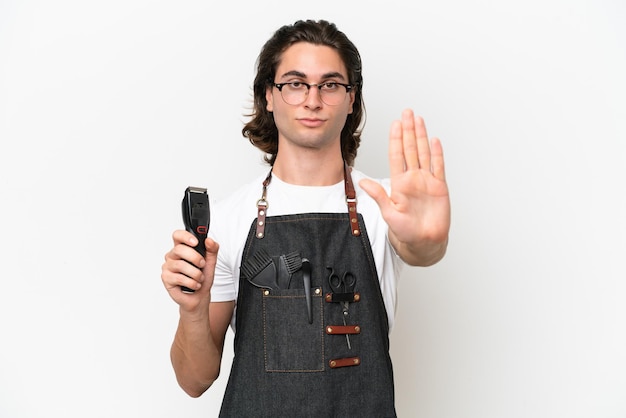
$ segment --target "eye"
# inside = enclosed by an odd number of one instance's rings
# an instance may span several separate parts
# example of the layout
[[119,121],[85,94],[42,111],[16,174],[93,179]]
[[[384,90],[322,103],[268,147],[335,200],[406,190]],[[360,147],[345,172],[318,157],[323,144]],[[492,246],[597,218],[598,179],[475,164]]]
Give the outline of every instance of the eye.
[[324,91],[333,91],[338,89],[339,85],[338,83],[334,82],[326,82],[320,85],[320,89]]
[[295,82],[285,83],[293,89],[295,90],[299,90],[305,88],[305,87],[304,83],[297,81],[293,81]]

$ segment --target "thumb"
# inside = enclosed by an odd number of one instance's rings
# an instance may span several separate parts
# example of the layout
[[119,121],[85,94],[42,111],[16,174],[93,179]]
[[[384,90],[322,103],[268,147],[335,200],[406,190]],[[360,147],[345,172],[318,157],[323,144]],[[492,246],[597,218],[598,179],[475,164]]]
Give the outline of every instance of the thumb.
[[378,183],[370,179],[363,179],[359,181],[359,185],[368,195],[374,199],[383,213],[389,208],[390,204],[390,200],[384,188]]
[[207,237],[204,242],[206,251],[205,254],[205,263],[202,269],[202,276],[201,286],[198,292],[201,294],[205,295],[209,293],[212,287],[214,278],[217,261],[217,257],[219,249],[219,244],[209,237]]
[[205,259],[206,263],[205,268],[208,266],[214,270],[215,265],[217,261],[217,255],[219,251],[219,244],[208,236],[205,240],[205,250],[206,248]]

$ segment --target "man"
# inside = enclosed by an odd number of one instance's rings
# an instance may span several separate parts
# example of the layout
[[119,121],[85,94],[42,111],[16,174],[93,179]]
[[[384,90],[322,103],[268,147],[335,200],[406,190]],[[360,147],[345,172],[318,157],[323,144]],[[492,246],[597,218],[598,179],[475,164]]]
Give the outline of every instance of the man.
[[[161,278],[168,292],[180,308],[180,320],[170,354],[179,384],[190,396],[198,397],[218,378],[226,330],[231,325],[235,331],[235,354],[220,416],[365,416],[382,417],[395,416],[393,380],[388,335],[393,320],[397,277],[403,264],[427,266],[438,262],[445,254],[450,223],[450,205],[441,144],[437,138],[429,141],[423,121],[407,109],[391,126],[389,147],[390,179],[378,182],[351,168],[360,142],[360,128],[364,112],[360,55],[350,40],[332,24],[325,21],[301,21],[280,28],[261,50],[254,86],[254,110],[242,133],[267,156],[270,172],[213,206],[210,237],[206,241],[207,254],[204,260],[193,248],[198,242],[188,231],[174,231],[174,247],[166,255]],[[181,285],[196,290],[191,294],[180,292]]]

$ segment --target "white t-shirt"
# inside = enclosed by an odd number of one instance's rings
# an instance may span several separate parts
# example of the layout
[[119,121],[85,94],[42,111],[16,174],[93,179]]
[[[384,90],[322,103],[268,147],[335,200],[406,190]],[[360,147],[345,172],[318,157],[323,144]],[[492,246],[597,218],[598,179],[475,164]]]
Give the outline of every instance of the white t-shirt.
[[[250,226],[257,215],[257,201],[261,198],[264,175],[242,187],[226,198],[211,203],[211,224],[209,234],[220,246],[213,287],[211,291],[211,301],[218,302],[237,300],[240,264]],[[357,200],[357,211],[363,216],[377,270],[381,290],[389,321],[390,331],[393,325],[396,306],[396,296],[397,282],[404,263],[396,254],[387,237],[388,228],[375,201],[359,187],[358,182],[367,176],[353,168],[352,174]],[[298,186],[286,183],[273,174],[271,182],[267,189],[267,217],[304,213],[340,213],[347,212],[344,181],[331,186],[316,187],[310,186]],[[377,180],[389,193],[389,180]],[[231,323],[234,329],[234,314]]]

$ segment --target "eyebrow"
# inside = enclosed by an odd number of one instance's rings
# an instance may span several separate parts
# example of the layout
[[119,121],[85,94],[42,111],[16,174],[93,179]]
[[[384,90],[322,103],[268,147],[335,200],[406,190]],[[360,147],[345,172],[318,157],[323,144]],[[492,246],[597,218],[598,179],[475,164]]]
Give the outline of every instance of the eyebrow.
[[[307,78],[306,74],[296,70],[292,70],[285,73],[280,77],[281,79],[289,76],[293,76],[301,78]],[[321,79],[336,78],[338,78],[342,80],[345,80],[345,78],[341,73],[337,72],[330,72],[322,75]]]

